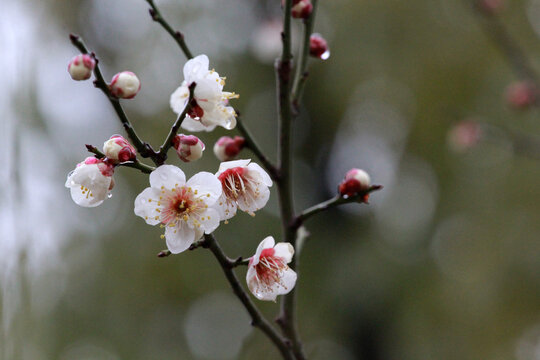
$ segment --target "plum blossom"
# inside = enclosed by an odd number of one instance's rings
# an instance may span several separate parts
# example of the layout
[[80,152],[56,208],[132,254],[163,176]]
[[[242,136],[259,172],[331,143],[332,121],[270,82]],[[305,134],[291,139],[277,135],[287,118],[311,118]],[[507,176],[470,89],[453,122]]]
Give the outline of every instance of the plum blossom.
[[114,97],[125,99],[130,99],[134,98],[141,88],[141,84],[139,78],[132,72],[128,71],[124,71],[114,75],[111,82],[109,86],[111,93]]
[[233,107],[227,106],[229,99],[239,98],[238,94],[222,91],[225,84],[225,78],[220,76],[215,70],[209,70],[209,58],[205,55],[200,55],[186,62],[183,71],[185,80],[182,83],[172,94],[170,100],[170,106],[175,113],[181,114],[188,102],[190,93],[189,88],[192,83],[196,83],[193,99],[191,103],[191,108],[182,124],[183,128],[189,131],[211,131],[218,125],[230,130],[236,126],[236,114]]
[[339,191],[342,196],[353,196],[358,193],[368,190],[370,185],[370,176],[364,170],[353,168],[347,172],[343,181],[339,186]]
[[113,135],[110,139],[105,142],[103,148],[103,152],[107,158],[115,163],[120,162],[132,161],[136,159],[136,151],[134,147],[129,143],[129,141],[120,135]]
[[148,224],[153,225],[161,224],[165,229],[165,234],[160,237],[166,239],[167,246],[171,253],[177,254],[188,249],[191,244],[201,238],[204,233],[211,233],[219,226],[219,213],[212,207],[222,193],[220,181],[212,174],[207,172],[200,172],[187,181],[182,170],[175,166],[169,165],[162,165],[150,174],[150,186],[141,192],[135,200],[135,214],[143,218]]
[[180,134],[173,137],[173,146],[176,151],[178,156],[182,161],[186,162],[190,162],[195,161],[201,158],[203,154],[205,147],[204,143],[197,137],[193,135],[188,135]]
[[247,285],[252,294],[260,300],[270,301],[274,301],[278,295],[283,295],[289,293],[295,286],[297,275],[294,270],[290,269],[286,264],[290,263],[294,254],[294,247],[289,243],[281,243],[275,244],[274,238],[270,236],[262,241],[259,245],[254,256],[250,257],[246,279]]
[[223,191],[221,196],[216,204],[216,208],[219,212],[221,220],[226,220],[232,217],[236,214],[237,208],[254,216],[254,212],[264,207],[269,199],[270,193],[269,187],[272,187],[272,181],[269,175],[256,163],[250,163],[251,160],[242,160],[222,162],[216,175],[221,183]]
[[235,159],[238,155],[245,145],[245,138],[238,136],[232,138],[228,136],[222,136],[215,144],[213,150],[216,157],[221,161],[230,161]]
[[69,173],[66,181],[65,186],[70,189],[72,200],[78,205],[84,207],[95,207],[100,205],[107,197],[114,184],[113,177],[114,169],[112,165],[100,159],[92,157],[87,157],[83,162],[79,163],[73,171]]
[[90,55],[86,54],[79,54],[72,58],[68,65],[68,71],[73,80],[81,81],[82,80],[86,80],[90,78],[94,69],[95,65],[95,61]]

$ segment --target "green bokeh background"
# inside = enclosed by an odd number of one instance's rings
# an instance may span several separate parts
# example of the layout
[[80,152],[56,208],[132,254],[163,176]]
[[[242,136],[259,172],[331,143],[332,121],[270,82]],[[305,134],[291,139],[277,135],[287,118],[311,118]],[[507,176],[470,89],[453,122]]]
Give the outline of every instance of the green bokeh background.
[[[466,1],[426,0],[321,0],[315,29],[328,38],[332,54],[328,62],[312,61],[301,117],[295,125],[294,169],[297,211],[332,196],[337,182],[352,165],[369,170],[373,181],[386,186],[382,193],[372,194],[371,205],[358,213],[356,204],[329,211],[306,223],[310,235],[301,254],[301,274],[297,283],[299,329],[310,359],[420,360],[481,359],[540,360],[540,162],[513,154],[508,137],[480,145],[464,154],[448,150],[447,134],[454,124],[469,117],[529,135],[540,135],[540,115],[537,110],[514,111],[505,104],[504,88],[516,79],[512,69],[490,41]],[[6,164],[3,179],[14,185],[3,187],[3,242],[16,239],[19,246],[0,255],[14,266],[2,266],[0,359],[276,359],[280,356],[260,331],[242,327],[248,321],[210,252],[202,249],[159,260],[155,255],[165,247],[159,231],[133,215],[133,198],[149,184],[147,176],[126,168],[118,169],[113,197],[96,209],[78,209],[62,184],[71,167],[86,156],[84,143],[99,144],[121,129],[109,104],[89,82],[69,83],[65,65],[76,52],[69,45],[68,33],[79,33],[99,56],[107,78],[124,68],[137,72],[143,83],[139,96],[124,105],[136,129],[151,144],[160,144],[175,117],[168,107],[168,96],[181,81],[185,58],[165,32],[146,15],[147,7],[143,0],[3,1],[8,11],[0,37],[17,39],[17,53],[6,66],[21,77],[0,93],[6,95],[4,129],[12,141],[4,141]],[[266,152],[274,159],[276,132],[273,61],[260,61],[251,50],[250,39],[256,28],[279,15],[279,1],[177,1],[157,2],[172,25],[182,30],[193,53],[208,53],[213,67],[227,79],[227,88],[242,95],[234,103]],[[47,201],[51,212],[30,213],[23,226],[46,222],[59,232],[62,241],[51,240],[52,253],[31,250],[41,242],[38,230],[22,238],[20,225],[8,225],[12,192],[24,190],[26,170],[49,166],[21,137],[29,131],[46,143],[54,157],[47,173],[52,185],[42,188],[38,176],[34,187],[55,195],[52,200],[23,196],[17,215],[37,206],[35,201]],[[269,205],[254,218],[242,213],[214,232],[229,256],[250,256],[264,236],[281,237],[275,187]],[[508,1],[500,16],[539,70],[540,41],[533,29],[540,21],[533,11],[539,1]],[[218,137],[233,133],[221,129],[200,135],[207,146],[204,159],[191,165],[170,158],[190,176],[201,170],[215,172],[219,164],[210,150]],[[238,353],[220,350],[220,338],[236,331],[246,336],[229,340],[242,344]],[[348,126],[367,130],[354,141],[342,137]],[[260,302],[261,309],[273,319],[279,305]],[[197,314],[206,314],[211,325],[197,329]],[[229,313],[236,314],[233,326],[227,322]],[[73,123],[54,117],[60,112]],[[196,308],[201,303],[218,311]],[[19,29],[17,15],[26,17]],[[237,269],[243,280],[246,269]]]

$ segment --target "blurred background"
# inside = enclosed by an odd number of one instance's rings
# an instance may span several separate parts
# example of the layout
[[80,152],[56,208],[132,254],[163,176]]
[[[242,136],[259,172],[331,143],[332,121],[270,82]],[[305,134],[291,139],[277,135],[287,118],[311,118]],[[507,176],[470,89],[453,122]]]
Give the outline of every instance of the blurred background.
[[[329,42],[332,56],[326,61],[312,60],[301,118],[295,123],[294,180],[297,211],[333,196],[346,171],[353,167],[364,168],[384,190],[371,195],[371,205],[349,205],[323,214],[305,223],[311,234],[303,250],[298,288],[299,328],[310,360],[540,359],[540,161],[516,154],[508,131],[540,136],[540,114],[536,108],[516,110],[508,106],[504,90],[518,78],[482,29],[467,1],[427,0],[321,0],[315,27]],[[280,356],[260,331],[251,329],[247,314],[233,295],[214,258],[204,248],[163,259],[155,257],[165,246],[158,230],[133,215],[133,200],[148,184],[148,177],[127,167],[116,170],[114,196],[93,210],[75,206],[64,184],[67,173],[88,155],[83,144],[98,145],[122,130],[109,102],[90,82],[72,82],[66,70],[68,61],[77,53],[68,40],[69,32],[80,34],[99,57],[106,79],[123,69],[136,72],[143,86],[136,99],[122,102],[137,131],[152,144],[161,143],[175,117],[169,107],[169,95],[180,85],[185,57],[161,27],[150,20],[144,0],[2,1],[0,15],[0,66],[2,70],[0,94],[0,147],[2,154],[0,201],[0,356],[1,360],[240,359],[276,359]],[[228,79],[226,89],[242,95],[234,103],[268,155],[275,159],[276,119],[273,61],[279,52],[279,1],[157,0],[166,20],[183,32],[193,53],[210,55],[211,66]],[[215,232],[229,256],[251,256],[258,243],[269,234],[281,238],[275,187],[268,206],[254,218],[242,213]],[[501,20],[530,55],[534,66],[540,70],[540,0],[511,0],[500,11]],[[453,129],[460,121],[473,119],[499,127],[497,141],[480,142],[471,148]],[[171,155],[171,160],[190,176],[201,170],[216,172],[219,164],[210,150],[219,136],[237,134],[222,129],[200,134],[207,147],[206,156],[195,164],[185,164]],[[273,303],[258,303],[271,319],[279,308]],[[301,22],[295,21],[295,37],[300,35]],[[244,280],[245,268],[236,271]]]

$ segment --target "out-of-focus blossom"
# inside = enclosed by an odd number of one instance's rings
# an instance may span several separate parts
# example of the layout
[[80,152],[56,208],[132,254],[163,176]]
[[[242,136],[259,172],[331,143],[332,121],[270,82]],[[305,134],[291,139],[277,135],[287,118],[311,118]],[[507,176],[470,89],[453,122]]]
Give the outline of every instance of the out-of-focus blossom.
[[519,81],[509,85],[506,90],[506,94],[505,94],[507,102],[509,105],[517,109],[524,109],[530,107],[538,101],[538,90],[534,84],[529,81]]
[[113,135],[110,139],[105,142],[103,148],[103,152],[106,156],[106,157],[114,162],[120,162],[131,161],[135,160],[137,155],[135,149],[129,142],[129,141],[120,135]]
[[72,58],[68,65],[68,71],[72,79],[77,81],[90,79],[95,66],[95,61],[90,55],[86,54],[79,54]]
[[260,300],[274,301],[278,295],[283,295],[288,293],[294,288],[297,278],[297,274],[286,265],[292,261],[294,253],[294,247],[289,243],[281,243],[275,244],[274,238],[270,236],[262,241],[259,245],[254,256],[250,257],[246,280],[248,287],[252,294]]
[[216,157],[221,161],[230,161],[235,159],[243,148],[245,144],[245,140],[243,137],[237,136],[233,138],[226,136],[222,136],[215,144],[213,150]]
[[359,193],[363,192],[369,189],[370,183],[370,178],[368,174],[364,170],[353,168],[347,172],[343,181],[339,186],[339,193],[343,196],[352,196]]
[[310,55],[317,58],[324,60],[329,59],[330,53],[326,40],[319,34],[315,33],[310,36]]
[[177,154],[182,161],[187,162],[195,161],[201,158],[203,154],[205,147],[204,143],[197,137],[193,135],[187,135],[181,134],[175,136],[173,140],[173,146],[176,150]]
[[72,200],[78,205],[84,207],[95,207],[101,204],[107,197],[114,184],[112,177],[114,172],[113,165],[93,157],[87,157],[84,162],[79,163],[73,171],[69,173],[66,181],[65,186],[70,189]]
[[205,55],[200,55],[186,62],[183,70],[184,76],[184,80],[180,87],[175,90],[171,96],[170,101],[170,105],[173,111],[178,114],[182,113],[189,100],[189,88],[192,83],[196,84],[190,110],[182,124],[183,128],[190,131],[211,131],[218,125],[228,129],[233,129],[236,125],[236,114],[233,108],[228,106],[229,99],[239,98],[237,94],[223,91],[225,83],[225,78],[220,76],[215,70],[209,70],[209,58]]
[[128,71],[124,71],[114,75],[110,84],[110,90],[112,95],[118,98],[130,99],[136,96],[139,91],[141,87],[141,83],[137,76],[132,72]]
[[264,207],[269,199],[270,193],[269,187],[272,187],[272,180],[265,170],[255,163],[250,163],[251,160],[238,160],[236,161],[222,162],[216,175],[221,183],[223,193],[216,204],[216,208],[219,212],[221,220],[226,220],[232,217],[236,214],[237,208],[254,216],[254,212]]
[[311,0],[293,0],[292,8],[291,10],[291,14],[293,18],[298,18],[307,19],[311,14],[313,10],[313,6],[311,2]]
[[480,140],[482,136],[482,130],[479,124],[473,121],[466,120],[461,122],[456,125],[448,132],[447,137],[447,142],[449,147],[454,151],[458,152],[462,152],[467,150],[477,145]]
[[209,234],[219,226],[219,213],[212,207],[221,195],[222,191],[220,182],[213,174],[206,172],[200,172],[186,182],[185,175],[180,168],[170,165],[162,165],[150,174],[150,186],[141,192],[135,200],[135,214],[143,218],[148,224],[153,225],[161,224],[165,229],[165,234],[161,237],[166,239],[167,246],[171,253],[179,253],[187,249],[205,233]]
[[480,10],[486,14],[490,15],[498,13],[504,6],[505,4],[504,0],[478,0],[477,5],[477,6]]

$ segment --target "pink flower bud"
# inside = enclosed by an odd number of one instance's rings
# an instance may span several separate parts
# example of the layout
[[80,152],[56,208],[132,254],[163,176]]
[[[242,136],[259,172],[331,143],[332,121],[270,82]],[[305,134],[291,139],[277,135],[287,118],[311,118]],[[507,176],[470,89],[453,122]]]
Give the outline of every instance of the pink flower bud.
[[216,142],[213,149],[216,156],[220,161],[230,161],[235,159],[243,148],[245,144],[245,139],[239,136],[235,136],[234,139],[227,136],[223,136]]
[[509,105],[515,108],[520,109],[524,109],[536,103],[538,99],[538,91],[535,85],[528,81],[520,81],[511,84],[507,87],[506,92],[506,99]]
[[482,131],[480,125],[473,121],[466,120],[459,123],[455,126],[448,132],[447,139],[448,145],[453,151],[458,152],[463,152],[475,146],[480,140],[482,135]]
[[310,36],[310,55],[317,58],[324,60],[328,59],[330,55],[330,50],[329,52],[327,41],[319,34],[315,33]]
[[86,54],[80,54],[72,58],[68,65],[68,71],[72,79],[77,81],[89,79],[91,76],[95,66],[95,61],[90,55]]
[[133,72],[128,71],[124,71],[114,75],[109,86],[112,95],[118,98],[129,99],[133,98],[139,91],[141,87],[141,84],[138,78]]
[[478,0],[477,7],[483,12],[488,15],[496,14],[498,12],[503,8],[504,4],[504,0]]
[[352,196],[359,193],[364,192],[368,190],[370,185],[370,178],[368,174],[364,170],[353,168],[347,172],[343,181],[339,186],[339,193],[343,196]]
[[120,135],[113,135],[110,139],[105,142],[103,148],[103,152],[109,160],[115,163],[120,162],[132,161],[136,159],[136,151],[134,147],[125,138]]
[[182,161],[187,162],[195,161],[201,158],[203,154],[205,147],[204,143],[197,137],[193,135],[187,135],[181,134],[175,136],[173,140],[173,146],[176,150],[179,157]]
[[310,0],[295,0],[297,1],[293,1],[293,5],[291,10],[291,14],[293,18],[299,18],[306,19],[309,17],[313,10],[313,5],[312,5]]

